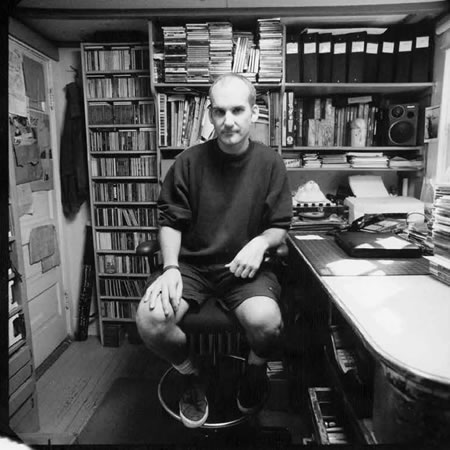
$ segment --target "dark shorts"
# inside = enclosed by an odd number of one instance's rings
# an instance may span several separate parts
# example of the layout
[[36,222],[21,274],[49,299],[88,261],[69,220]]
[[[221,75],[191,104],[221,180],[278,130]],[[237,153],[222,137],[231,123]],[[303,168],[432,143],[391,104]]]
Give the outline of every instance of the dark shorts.
[[[281,288],[276,276],[270,268],[263,264],[254,277],[245,279],[234,276],[224,264],[194,265],[183,262],[179,262],[183,283],[183,289],[182,298],[186,300],[191,306],[199,306],[205,302],[208,298],[216,297],[220,300],[224,307],[230,310],[234,309],[247,299],[256,296],[263,296],[271,298],[278,302],[281,294]],[[145,289],[162,273],[158,271],[150,276]]]

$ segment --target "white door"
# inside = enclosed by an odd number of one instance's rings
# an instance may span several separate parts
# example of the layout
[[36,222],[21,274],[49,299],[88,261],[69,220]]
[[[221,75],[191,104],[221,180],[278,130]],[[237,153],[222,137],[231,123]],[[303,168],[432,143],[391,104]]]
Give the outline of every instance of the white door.
[[[16,173],[24,263],[24,277],[26,282],[35,367],[39,366],[66,337],[68,333],[64,303],[58,218],[61,206],[57,204],[59,185],[59,179],[55,179],[55,147],[54,117],[49,102],[49,89],[51,82],[50,61],[44,56],[23,45],[14,39],[9,39],[10,67],[12,58],[18,71],[22,66],[25,93],[18,82],[12,88],[10,82],[10,100],[9,107],[11,126],[14,131],[14,150],[16,158]],[[25,94],[25,108],[11,102],[11,89],[18,89],[14,94],[19,100]]]

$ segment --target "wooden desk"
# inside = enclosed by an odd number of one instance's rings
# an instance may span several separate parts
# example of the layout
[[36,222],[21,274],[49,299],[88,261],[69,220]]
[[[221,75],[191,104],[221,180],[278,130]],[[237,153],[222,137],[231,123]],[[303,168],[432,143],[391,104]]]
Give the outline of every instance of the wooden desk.
[[[417,440],[417,435],[434,414],[449,430],[450,426],[450,288],[428,275],[366,276],[320,276],[299,248],[295,233],[291,232],[288,241],[291,251],[299,255],[330,300],[330,308],[336,308],[374,359],[375,363],[373,413],[371,418],[376,441],[381,443],[410,440]],[[403,406],[414,412],[415,418],[409,417],[402,421],[398,417]]]

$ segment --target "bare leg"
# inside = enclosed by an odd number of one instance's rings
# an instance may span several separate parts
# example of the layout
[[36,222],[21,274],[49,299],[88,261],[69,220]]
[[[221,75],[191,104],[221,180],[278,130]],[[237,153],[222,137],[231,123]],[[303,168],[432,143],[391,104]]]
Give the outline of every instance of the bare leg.
[[147,303],[140,302],[137,313],[136,322],[139,333],[146,346],[156,354],[172,364],[178,365],[185,361],[189,356],[188,351],[186,334],[182,331],[178,324],[189,309],[189,304],[182,298],[176,314],[171,313],[166,317],[159,302],[151,312]]
[[[278,346],[282,328],[282,321],[281,312],[277,303],[272,298],[261,296],[248,298],[234,310],[236,316],[246,332],[246,336],[250,346],[255,356],[260,358],[262,361],[268,358]],[[257,357],[253,360],[257,363]]]

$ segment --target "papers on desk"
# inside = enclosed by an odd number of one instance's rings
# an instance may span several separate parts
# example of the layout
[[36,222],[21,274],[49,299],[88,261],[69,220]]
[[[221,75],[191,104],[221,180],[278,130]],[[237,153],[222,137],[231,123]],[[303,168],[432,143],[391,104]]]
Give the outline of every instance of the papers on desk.
[[384,185],[382,178],[380,176],[362,175],[356,175],[354,176],[349,176],[349,184],[352,191],[355,197],[369,198],[372,197],[389,197],[389,193]]

